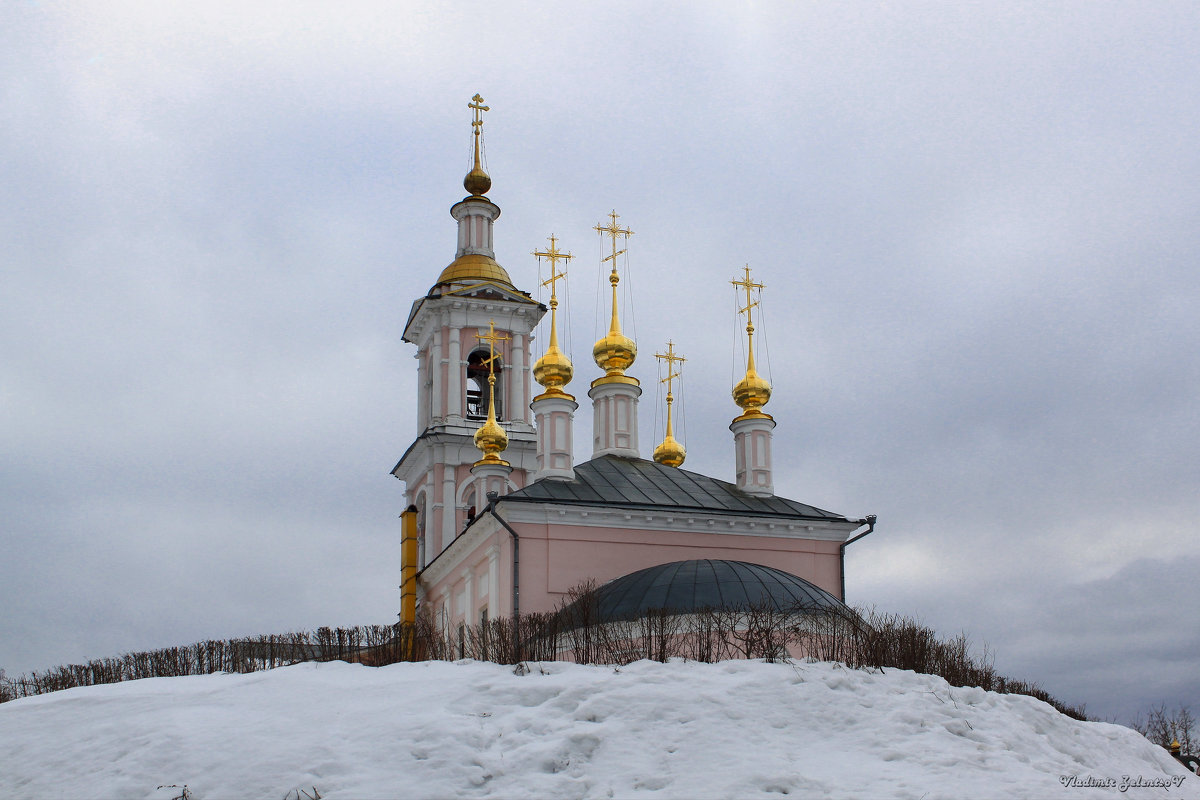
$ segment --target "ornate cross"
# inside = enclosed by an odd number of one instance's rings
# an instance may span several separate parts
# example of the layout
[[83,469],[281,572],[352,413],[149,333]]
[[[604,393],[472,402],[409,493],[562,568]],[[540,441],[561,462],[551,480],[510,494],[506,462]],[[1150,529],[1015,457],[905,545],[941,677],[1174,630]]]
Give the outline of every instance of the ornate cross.
[[752,331],[751,312],[752,308],[758,305],[758,301],[751,301],[751,289],[763,289],[763,284],[752,282],[750,278],[750,269],[747,264],[744,268],[745,274],[745,280],[734,280],[730,283],[736,287],[745,289],[747,305],[743,308],[739,309],[739,313],[747,313],[747,318],[748,330]]
[[617,250],[617,236],[623,236],[627,239],[633,232],[627,228],[622,228],[617,225],[618,216],[614,210],[609,214],[610,220],[609,224],[605,226],[598,224],[594,227],[601,235],[608,234],[611,239],[612,254],[601,261],[613,261],[612,266],[613,274],[616,275],[616,258],[627,251],[625,249]]
[[559,260],[568,261],[573,258],[571,252],[563,253],[557,250],[557,240],[553,234],[549,237],[550,247],[545,251],[532,251],[539,260],[544,257],[549,259],[551,265],[549,278],[540,285],[551,287],[551,308],[557,307],[556,290],[556,281],[566,277],[565,269],[561,272],[557,272],[557,264]]
[[686,358],[675,354],[673,348],[673,341],[669,340],[667,354],[656,353],[656,358],[667,361],[667,377],[660,380],[668,384],[668,404],[672,400],[673,378],[681,377],[681,372],[674,369],[676,363],[682,363],[686,361]]
[[487,334],[477,333],[477,339],[480,341],[489,341],[489,357],[482,362],[487,365],[489,372],[489,384],[494,384],[495,380],[493,367],[493,363],[498,356],[495,353],[495,345],[497,342],[510,340],[510,337],[506,335],[496,335],[494,328],[494,321],[489,320],[489,330]]
[[473,120],[472,124],[476,138],[480,135],[483,123],[482,112],[489,111],[489,107],[483,104],[483,98],[478,92],[467,106],[473,110]]

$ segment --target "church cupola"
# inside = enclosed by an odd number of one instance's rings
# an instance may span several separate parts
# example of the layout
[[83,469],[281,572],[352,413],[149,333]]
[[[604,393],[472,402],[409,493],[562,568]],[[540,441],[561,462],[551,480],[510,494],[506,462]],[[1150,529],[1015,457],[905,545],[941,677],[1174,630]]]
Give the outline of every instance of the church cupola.
[[729,425],[735,437],[736,486],[740,489],[752,495],[767,496],[773,495],[773,483],[771,463],[771,433],[776,423],[770,415],[762,411],[762,407],[770,400],[771,384],[759,375],[755,367],[752,310],[760,302],[752,299],[752,292],[763,288],[763,284],[753,282],[750,277],[750,268],[746,265],[744,279],[731,281],[736,288],[745,291],[746,305],[739,310],[746,315],[747,353],[746,375],[733,387],[732,395],[735,402],[744,412]]
[[653,453],[653,461],[671,467],[680,467],[685,460],[686,454],[684,446],[674,438],[673,431],[672,405],[674,400],[673,391],[673,380],[681,377],[681,371],[675,371],[675,365],[683,363],[686,359],[674,353],[673,342],[668,341],[667,354],[657,353],[655,358],[666,361],[667,377],[661,381],[667,383],[666,406],[666,419],[664,440],[656,447]]
[[511,287],[511,279],[505,270],[496,262],[493,247],[493,224],[500,214],[500,209],[485,196],[492,184],[490,176],[483,170],[481,160],[482,113],[489,110],[477,93],[468,105],[473,111],[473,129],[474,151],[473,166],[463,181],[464,188],[471,194],[452,207],[451,215],[458,223],[458,244],[455,260],[444,269],[438,278],[436,285],[475,281],[491,281]]
[[611,253],[602,260],[612,262],[609,279],[612,289],[612,303],[610,327],[607,335],[595,343],[592,354],[596,363],[606,374],[592,382],[589,396],[593,401],[593,457],[612,455],[633,458],[639,458],[637,434],[637,403],[642,391],[637,379],[624,373],[636,360],[637,350],[635,342],[622,333],[619,319],[617,286],[620,280],[617,267],[618,258],[628,250],[618,248],[617,242],[620,237],[626,244],[633,231],[617,226],[618,215],[612,211],[608,225],[597,224],[594,229],[603,236],[610,236]]
[[534,251],[533,255],[539,259],[546,258],[550,263],[550,277],[541,285],[550,287],[551,328],[549,342],[546,351],[533,367],[533,377],[546,390],[531,403],[538,435],[536,480],[547,478],[570,480],[574,478],[573,459],[573,414],[578,407],[574,397],[563,389],[573,378],[573,365],[558,343],[556,317],[558,302],[556,283],[567,276],[565,271],[558,271],[558,261],[570,262],[571,254],[558,251],[556,236],[550,235],[550,247],[544,251]]

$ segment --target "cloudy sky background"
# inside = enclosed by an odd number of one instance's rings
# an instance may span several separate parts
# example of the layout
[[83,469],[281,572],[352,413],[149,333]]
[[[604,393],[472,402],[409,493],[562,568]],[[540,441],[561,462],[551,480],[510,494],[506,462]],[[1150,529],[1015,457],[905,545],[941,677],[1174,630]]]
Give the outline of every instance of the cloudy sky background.
[[[672,338],[685,357],[686,468],[732,480],[729,388],[739,350],[731,279],[745,262],[765,285],[764,321],[775,417],[777,492],[846,515],[878,514],[878,531],[848,551],[848,601],[909,614],[990,647],[1001,673],[1037,681],[1058,698],[1123,721],[1156,703],[1200,702],[1200,565],[1195,534],[1200,508],[1200,325],[1196,255],[1200,250],[1200,8],[1192,4],[848,4],[608,3],[596,6],[461,4],[204,4],[19,2],[0,9],[0,663],[10,673],[207,638],[392,621],[398,608],[400,484],[387,473],[416,434],[414,349],[399,340],[409,307],[454,255],[455,225],[448,215],[470,161],[469,97],[487,99],[487,165],[498,205],[497,256],[519,286],[534,292],[539,268],[529,253],[554,232],[572,253],[568,331],[583,399],[598,315],[600,238],[590,229],[614,208],[631,228],[626,324],[641,346],[643,453],[660,438],[652,354]],[[587,447],[590,415],[578,414],[576,440]]]

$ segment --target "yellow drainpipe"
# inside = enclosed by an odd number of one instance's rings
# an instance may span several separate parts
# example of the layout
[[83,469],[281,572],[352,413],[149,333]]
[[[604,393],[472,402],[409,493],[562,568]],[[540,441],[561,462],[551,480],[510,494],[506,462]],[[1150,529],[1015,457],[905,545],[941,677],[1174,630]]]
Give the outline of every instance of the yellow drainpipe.
[[417,511],[415,506],[411,506],[401,514],[402,526],[402,573],[400,623],[414,625],[416,615],[418,552],[417,525]]

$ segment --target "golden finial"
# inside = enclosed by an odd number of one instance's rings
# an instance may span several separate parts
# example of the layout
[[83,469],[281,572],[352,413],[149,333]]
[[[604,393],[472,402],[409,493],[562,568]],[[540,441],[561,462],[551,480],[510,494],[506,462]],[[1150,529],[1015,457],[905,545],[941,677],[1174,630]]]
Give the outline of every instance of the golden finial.
[[474,163],[473,167],[464,180],[464,188],[473,196],[482,196],[491,188],[491,179],[482,168],[480,154],[480,142],[483,124],[482,113],[491,109],[483,104],[483,97],[477,93],[472,99],[468,106],[473,112]]
[[489,321],[489,329],[487,334],[477,334],[477,340],[489,342],[489,356],[484,362],[488,368],[489,398],[487,420],[474,434],[474,444],[483,452],[484,457],[474,465],[487,464],[509,465],[499,457],[498,453],[506,449],[508,441],[506,433],[496,420],[495,411],[495,386],[494,363],[497,357],[495,353],[495,344],[500,341],[507,341],[511,337],[495,334],[494,321]]
[[752,300],[750,292],[754,289],[763,290],[763,284],[750,281],[750,268],[746,264],[744,280],[732,280],[731,284],[746,291],[746,306],[740,309],[738,313],[745,313],[747,321],[746,329],[747,335],[747,368],[745,376],[733,389],[733,400],[744,411],[740,418],[759,417],[771,417],[760,409],[770,400],[771,386],[767,381],[759,376],[755,368],[753,341],[754,327],[752,321],[752,309],[760,303]]
[[656,358],[667,362],[667,377],[660,381],[668,384],[666,399],[667,408],[666,423],[666,432],[663,442],[656,447],[653,453],[653,461],[671,467],[678,467],[684,462],[686,455],[685,447],[677,441],[673,435],[672,407],[673,401],[673,379],[681,377],[681,371],[674,371],[675,364],[687,361],[684,357],[676,355],[673,349],[673,342],[669,340],[666,354],[656,352]]
[[566,277],[565,271],[559,272],[556,265],[560,260],[567,261],[574,257],[569,252],[563,253],[557,250],[557,238],[553,234],[549,237],[550,245],[546,251],[532,251],[539,261],[544,257],[550,261],[550,277],[541,285],[550,287],[551,330],[549,344],[545,353],[534,365],[533,374],[535,380],[547,390],[544,396],[553,395],[571,398],[561,389],[573,378],[573,366],[564,352],[559,348],[556,329],[556,311],[558,304],[556,293],[556,282]]
[[636,379],[624,377],[624,372],[636,359],[636,344],[630,339],[622,334],[618,316],[618,306],[617,287],[620,280],[617,270],[617,258],[627,250],[617,248],[617,237],[624,237],[625,241],[634,233],[627,228],[622,228],[617,225],[618,216],[614,210],[609,214],[610,220],[608,225],[597,224],[594,229],[602,235],[607,234],[611,240],[611,254],[601,260],[613,262],[609,281],[612,287],[612,309],[609,333],[594,345],[593,354],[595,363],[607,372],[600,380],[618,378],[636,382]]

